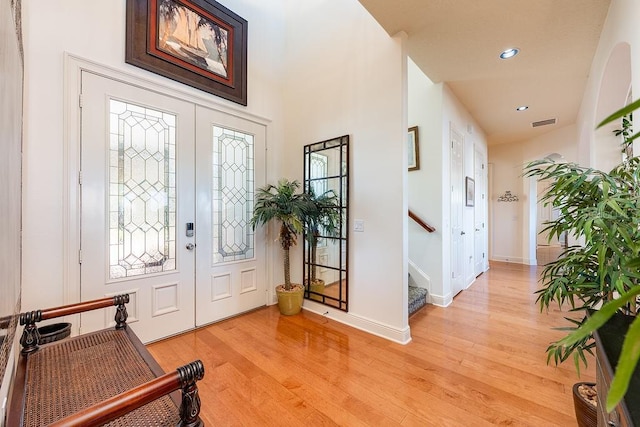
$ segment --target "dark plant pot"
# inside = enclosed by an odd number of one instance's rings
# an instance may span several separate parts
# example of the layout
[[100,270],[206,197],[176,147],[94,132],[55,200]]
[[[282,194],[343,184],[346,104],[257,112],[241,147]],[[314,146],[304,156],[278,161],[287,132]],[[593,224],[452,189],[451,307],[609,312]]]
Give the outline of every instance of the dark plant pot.
[[38,328],[38,332],[40,337],[38,344],[45,344],[61,340],[69,336],[71,332],[71,323],[57,323]]
[[594,406],[589,402],[579,393],[578,388],[583,384],[591,386],[595,386],[595,383],[590,383],[580,382],[573,385],[573,397],[576,420],[579,427],[597,427],[597,407]]

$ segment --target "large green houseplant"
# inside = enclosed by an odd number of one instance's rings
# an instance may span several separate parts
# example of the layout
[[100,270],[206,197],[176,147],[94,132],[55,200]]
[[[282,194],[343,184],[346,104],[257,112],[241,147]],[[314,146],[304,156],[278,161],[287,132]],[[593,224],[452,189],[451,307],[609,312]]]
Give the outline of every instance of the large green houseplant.
[[283,267],[285,283],[276,287],[280,312],[287,315],[296,314],[301,310],[303,299],[304,287],[300,284],[291,283],[290,266],[290,248],[297,244],[297,235],[303,232],[304,219],[314,207],[307,194],[298,192],[300,185],[298,181],[290,181],[282,178],[275,186],[270,184],[257,190],[253,215],[251,219],[251,223],[254,229],[258,226],[267,224],[274,221],[280,224],[278,239],[284,255]]
[[[323,280],[318,278],[317,267],[318,262],[317,257],[318,246],[319,240],[323,237],[334,237],[339,229],[341,215],[339,210],[338,197],[333,189],[326,191],[321,194],[316,194],[314,188],[310,187],[307,194],[312,205],[312,209],[307,214],[304,220],[305,237],[309,246],[310,270],[310,277],[305,277],[306,285],[310,291],[320,295],[323,291],[325,285]],[[318,295],[310,294],[311,299],[319,299]]]
[[[553,205],[561,213],[557,219],[548,223],[544,231],[549,231],[549,239],[567,232],[582,243],[566,248],[557,261],[548,264],[543,270],[537,301],[542,310],[555,302],[561,306],[567,302],[574,311],[584,311],[584,318],[573,320],[568,335],[547,347],[548,361],[553,359],[556,364],[573,357],[578,373],[581,362],[586,365],[585,351],[591,353],[594,346],[593,333],[618,312],[636,317],[626,335],[622,350],[606,401],[607,411],[612,410],[624,396],[640,356],[640,319],[637,301],[640,291],[640,157],[627,157],[609,172],[579,166],[572,163],[556,163],[547,159],[528,164],[524,175],[552,182],[542,197],[543,202]],[[629,153],[628,148],[637,135],[633,135],[629,113],[640,106],[639,100],[629,106],[613,114],[598,126],[603,125],[626,116],[622,123],[623,129],[616,133],[623,136],[623,152]]]

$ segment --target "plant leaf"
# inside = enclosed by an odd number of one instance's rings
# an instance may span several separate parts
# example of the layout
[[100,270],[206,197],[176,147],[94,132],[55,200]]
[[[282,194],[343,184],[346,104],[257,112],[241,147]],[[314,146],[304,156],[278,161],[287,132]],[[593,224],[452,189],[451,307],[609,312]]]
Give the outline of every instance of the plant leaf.
[[640,257],[629,260],[625,264],[625,266],[629,268],[635,269],[640,268]]
[[568,347],[582,340],[587,338],[596,330],[606,323],[613,315],[620,308],[640,294],[640,286],[637,286],[618,298],[611,301],[603,305],[601,309],[593,313],[583,325],[569,335],[558,341],[558,345],[564,346]]
[[632,103],[624,107],[613,113],[602,121],[596,128],[599,128],[605,125],[614,121],[615,120],[627,115],[640,107],[640,98]]
[[636,317],[632,323],[626,334],[614,376],[612,380],[606,401],[606,406],[607,412],[611,412],[624,396],[628,388],[631,377],[640,358],[640,317]]

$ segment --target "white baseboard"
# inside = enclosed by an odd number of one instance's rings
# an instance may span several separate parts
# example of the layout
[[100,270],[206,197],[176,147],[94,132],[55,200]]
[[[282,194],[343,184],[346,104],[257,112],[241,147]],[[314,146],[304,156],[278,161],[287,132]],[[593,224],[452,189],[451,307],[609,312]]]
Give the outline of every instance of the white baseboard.
[[490,259],[493,261],[496,261],[513,263],[524,264],[529,264],[521,257],[500,256],[494,256]]
[[410,326],[402,329],[395,328],[391,326],[382,324],[363,317],[348,313],[308,300],[304,300],[303,309],[320,315],[358,329],[403,345],[407,344],[411,341]]
[[428,296],[428,302],[434,305],[442,307],[446,307],[452,304],[453,298],[452,294],[448,292],[448,294],[443,296],[441,295],[436,295],[429,293]]
[[474,276],[470,279],[468,279],[468,283],[465,287],[464,289],[469,289],[471,286],[476,280],[476,276]]

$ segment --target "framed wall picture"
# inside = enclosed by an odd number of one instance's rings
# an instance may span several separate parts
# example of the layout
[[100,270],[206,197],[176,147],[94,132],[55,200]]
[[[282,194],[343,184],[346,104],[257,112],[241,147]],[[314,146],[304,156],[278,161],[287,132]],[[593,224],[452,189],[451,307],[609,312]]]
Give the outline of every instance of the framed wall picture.
[[125,61],[128,63],[240,104],[247,105],[247,21],[214,0],[127,0]]
[[408,146],[408,171],[420,170],[419,145],[419,137],[418,126],[408,128],[408,136],[407,140]]
[[465,205],[470,207],[474,206],[475,202],[475,184],[474,180],[470,177],[466,177],[465,180]]

